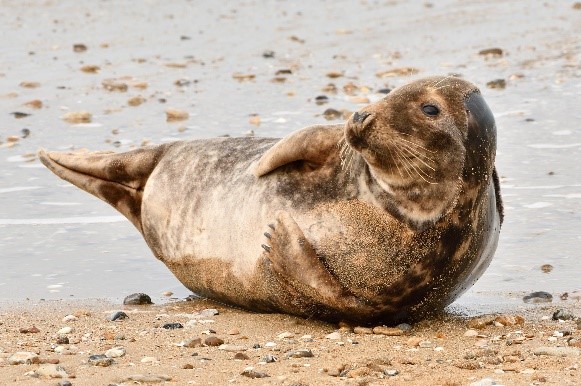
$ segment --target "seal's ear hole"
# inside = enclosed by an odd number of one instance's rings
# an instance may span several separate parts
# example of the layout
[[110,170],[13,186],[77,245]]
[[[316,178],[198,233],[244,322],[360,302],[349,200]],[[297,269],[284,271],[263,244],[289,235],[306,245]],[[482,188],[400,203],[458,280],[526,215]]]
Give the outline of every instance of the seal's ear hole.
[[430,104],[426,104],[422,106],[422,110],[426,115],[431,116],[436,116],[438,115],[440,111],[438,107],[434,105]]

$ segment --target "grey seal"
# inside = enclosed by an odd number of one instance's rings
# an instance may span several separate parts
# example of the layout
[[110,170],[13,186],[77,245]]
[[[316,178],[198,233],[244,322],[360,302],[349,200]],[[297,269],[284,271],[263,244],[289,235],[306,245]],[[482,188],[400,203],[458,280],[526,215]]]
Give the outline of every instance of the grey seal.
[[431,77],[408,83],[352,115],[345,124],[309,126],[281,138],[222,138],[173,142],[122,153],[38,152],[42,162],[58,176],[111,204],[136,226],[155,255],[194,293],[225,303],[263,312],[281,312],[319,319],[393,323],[418,319],[451,303],[483,274],[496,250],[503,214],[498,178],[495,167],[496,128],[493,116],[476,85],[455,77]]

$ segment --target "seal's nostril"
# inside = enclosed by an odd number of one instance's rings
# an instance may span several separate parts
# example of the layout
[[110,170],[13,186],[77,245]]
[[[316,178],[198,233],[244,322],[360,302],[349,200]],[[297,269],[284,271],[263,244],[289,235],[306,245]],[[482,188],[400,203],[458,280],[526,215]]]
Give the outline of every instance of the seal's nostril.
[[355,112],[353,116],[353,122],[356,123],[362,123],[367,117],[371,115],[371,114],[366,112],[358,113],[360,112]]

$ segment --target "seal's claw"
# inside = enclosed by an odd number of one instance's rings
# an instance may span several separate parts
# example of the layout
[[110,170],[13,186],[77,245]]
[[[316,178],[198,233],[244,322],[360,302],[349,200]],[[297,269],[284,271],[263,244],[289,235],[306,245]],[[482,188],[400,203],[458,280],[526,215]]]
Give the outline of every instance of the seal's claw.
[[272,239],[270,238],[272,237],[270,233],[266,232],[264,232],[264,236],[268,238],[268,239]]
[[270,252],[271,251],[271,247],[267,245],[263,244],[261,245],[263,249],[267,252]]

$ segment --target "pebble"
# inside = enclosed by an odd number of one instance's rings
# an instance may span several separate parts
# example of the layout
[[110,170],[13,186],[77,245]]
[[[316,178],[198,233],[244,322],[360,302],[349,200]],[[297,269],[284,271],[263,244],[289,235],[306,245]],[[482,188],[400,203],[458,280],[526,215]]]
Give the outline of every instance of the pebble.
[[268,374],[260,372],[258,372],[251,368],[247,369],[246,369],[240,374],[243,376],[253,379],[259,378],[263,378],[270,377]]
[[122,347],[115,347],[110,349],[105,352],[105,356],[109,358],[118,358],[123,356],[126,354],[126,350]]
[[20,351],[22,352],[17,352],[10,356],[7,360],[10,365],[29,364],[36,364],[40,362],[40,358],[39,357],[36,353],[30,352]]
[[41,331],[37,328],[38,327],[33,326],[29,328],[20,328],[19,331],[21,333],[27,334],[28,333],[37,333]]
[[410,331],[412,328],[412,326],[406,323],[402,323],[396,326],[396,327],[401,330],[405,332]]
[[410,337],[407,341],[406,343],[408,346],[415,347],[419,346],[419,344],[423,341],[422,338],[418,337]]
[[183,369],[192,369],[195,367],[191,364],[187,363],[185,364],[184,364],[180,367]]
[[299,350],[294,350],[287,353],[286,356],[288,358],[307,358],[312,357],[314,356],[311,350],[309,349],[297,349]]
[[470,320],[469,320],[467,324],[468,328],[472,329],[476,329],[478,330],[483,329],[488,325],[489,325],[493,324],[495,317],[493,316],[483,316],[481,317],[474,318]]
[[180,345],[184,347],[191,348],[201,347],[202,346],[202,342],[201,338],[192,338],[194,339],[189,339],[182,342]]
[[68,326],[61,328],[58,332],[57,330],[57,334],[64,335],[68,334],[72,332],[73,332],[73,328]]
[[152,363],[159,362],[159,361],[156,357],[146,356],[148,357],[144,357],[139,361],[142,363]]
[[75,112],[68,112],[61,116],[61,120],[62,119],[67,122],[73,124],[86,123],[90,123],[92,120],[92,114],[86,111],[77,111]]
[[494,379],[490,378],[485,378],[480,380],[469,384],[469,386],[489,386],[498,385],[498,384]]
[[177,329],[181,329],[185,327],[180,323],[167,323],[163,325],[162,328],[170,330]]
[[506,88],[506,80],[504,79],[494,79],[494,80],[487,82],[486,85],[488,88],[495,89],[502,89]]
[[572,320],[576,317],[571,313],[562,309],[560,309],[553,313],[552,318],[554,320]]
[[353,332],[356,334],[373,334],[373,328],[363,327],[358,326],[353,329]]
[[109,79],[104,79],[102,82],[102,86],[108,91],[121,92],[125,92],[128,90],[128,86],[126,83],[113,79],[107,78]]
[[244,351],[248,350],[245,347],[236,345],[226,344],[221,344],[218,348],[219,350],[223,350],[229,352],[235,352]]
[[121,311],[116,311],[118,312],[115,312],[107,319],[111,321],[123,320],[128,318],[128,316],[125,312]]
[[533,352],[534,355],[543,355],[563,357],[568,357],[577,356],[581,355],[581,350],[577,348],[573,347],[538,347]]
[[206,338],[204,342],[206,346],[214,346],[216,347],[221,345],[225,343],[224,342],[223,340],[219,338],[214,336],[209,336],[211,337]]
[[552,302],[552,298],[553,298],[552,294],[542,291],[537,291],[539,292],[534,292],[527,295],[523,297],[523,302],[526,303],[534,303],[532,304],[541,303],[548,303]]
[[404,332],[401,329],[392,327],[380,326],[378,326],[373,328],[373,332],[374,334],[390,336],[398,336],[403,335]]
[[161,294],[166,297],[171,297],[173,294],[173,292],[171,291],[165,291]]
[[66,323],[71,321],[75,321],[79,318],[71,314],[66,316],[62,319],[62,322]]
[[464,334],[465,337],[475,337],[479,335],[479,334],[476,330],[472,329],[468,329]]
[[229,335],[236,335],[240,334],[240,333],[239,329],[235,328],[233,328],[227,331],[228,336]]
[[66,380],[62,381],[61,380],[58,384],[58,386],[72,386],[72,383],[70,381]]
[[136,305],[153,304],[150,297],[147,294],[143,293],[136,293],[129,295],[124,299],[123,304],[126,305]]
[[341,338],[341,334],[337,331],[334,332],[329,334],[324,337],[331,340],[340,340]]
[[341,111],[331,108],[327,108],[323,113],[323,117],[328,120],[334,120],[340,118],[342,115]]
[[114,363],[113,359],[101,354],[97,354],[99,355],[91,355],[88,360],[88,363],[93,365],[96,366],[103,367],[107,367]]
[[484,49],[480,51],[479,52],[478,54],[483,56],[490,57],[499,57],[503,56],[503,50],[500,48],[495,48]]
[[280,340],[286,339],[294,337],[294,334],[290,332],[284,332],[280,334],[276,337]]
[[42,364],[31,374],[33,377],[56,378],[63,378],[69,376],[65,370],[62,366],[54,364]]
[[383,371],[384,374],[390,376],[395,376],[399,374],[399,371],[394,369],[387,369]]
[[69,344],[69,338],[66,336],[59,336],[56,341],[56,344],[61,345],[65,344]]
[[276,346],[276,343],[274,342],[268,342],[266,343],[265,343],[264,347],[271,348]]
[[[135,96],[128,99],[127,102],[128,105],[133,107],[138,106],[146,102],[146,100],[144,97],[140,96]],[[166,292],[170,292],[172,291],[168,291]],[[172,295],[168,295],[166,296],[170,296]]]
[[245,353],[239,352],[235,354],[234,357],[235,360],[247,360],[250,358]]
[[273,363],[277,361],[278,361],[278,359],[277,357],[270,354],[266,354],[260,361],[260,362],[267,363]]
[[501,324],[502,326],[506,326],[523,325],[525,321],[525,320],[522,316],[518,315],[513,316],[511,315],[500,315],[495,318],[494,322]]
[[127,382],[150,383],[159,383],[173,380],[170,376],[166,375],[162,375],[140,374],[135,374],[127,377],[123,379],[123,382]]

